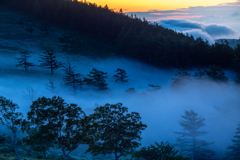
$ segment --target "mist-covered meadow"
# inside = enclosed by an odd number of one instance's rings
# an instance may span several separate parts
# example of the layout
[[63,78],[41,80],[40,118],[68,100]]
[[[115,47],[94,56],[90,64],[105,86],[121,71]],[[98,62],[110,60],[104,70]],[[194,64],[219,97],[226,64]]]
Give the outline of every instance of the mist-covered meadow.
[[[235,84],[234,79],[226,83],[221,83],[205,80],[192,80],[178,86],[172,87],[172,78],[176,78],[175,74],[176,70],[172,69],[167,70],[159,69],[134,61],[121,58],[115,58],[96,60],[81,56],[73,56],[62,53],[57,54],[60,61],[64,62],[67,60],[72,62],[76,67],[76,71],[86,77],[93,68],[106,72],[108,76],[107,81],[110,91],[107,93],[98,92],[91,90],[78,90],[76,96],[71,89],[64,85],[64,73],[61,69],[55,70],[53,76],[48,69],[36,67],[29,68],[29,72],[25,72],[23,68],[16,68],[17,61],[14,59],[20,55],[17,53],[11,55],[1,54],[1,76],[0,80],[1,84],[0,89],[2,96],[12,100],[20,106],[19,111],[25,114],[25,118],[31,104],[31,100],[28,96],[27,88],[31,87],[36,93],[33,100],[43,96],[51,98],[53,95],[60,96],[68,103],[77,103],[87,114],[91,114],[96,106],[102,106],[107,103],[114,104],[121,102],[124,106],[128,107],[130,112],[134,111],[140,113],[143,123],[147,124],[147,128],[142,134],[142,145],[146,146],[155,142],[167,141],[174,145],[177,135],[172,132],[182,130],[178,123],[185,110],[193,110],[206,119],[206,126],[201,129],[210,132],[201,138],[211,142],[216,142],[209,147],[217,152],[217,157],[223,157],[227,146],[231,145],[231,139],[234,135],[236,126],[239,120],[240,105],[239,94],[239,86]],[[117,68],[125,69],[128,75],[128,82],[123,84],[115,82],[113,77]],[[38,55],[42,53],[38,49],[36,54],[34,52],[29,60],[37,64]],[[55,83],[56,89],[54,92],[50,91],[47,86],[49,79]],[[147,84],[160,85],[162,89],[155,91]],[[134,88],[136,92],[125,92],[130,88]],[[229,71],[229,77],[234,77]]]

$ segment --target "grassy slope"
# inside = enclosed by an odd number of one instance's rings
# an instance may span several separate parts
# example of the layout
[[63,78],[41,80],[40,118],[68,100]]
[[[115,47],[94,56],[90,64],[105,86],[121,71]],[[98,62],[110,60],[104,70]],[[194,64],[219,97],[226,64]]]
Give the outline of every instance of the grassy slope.
[[[62,48],[60,47],[60,43],[58,39],[60,36],[68,31],[54,27],[54,35],[47,35],[36,27],[42,26],[42,23],[34,19],[30,16],[19,13],[11,10],[5,9],[0,6],[0,53],[1,61],[0,74],[2,78],[6,78],[14,79],[14,76],[19,76],[27,78],[31,78],[30,74],[22,72],[19,72],[20,68],[15,68],[14,65],[16,64],[15,57],[18,57],[20,51],[27,51],[37,58],[39,54],[43,52],[45,47],[50,47],[56,51],[64,56],[68,56],[62,52]],[[9,145],[0,147],[0,160],[14,160],[16,156],[15,157],[14,146],[10,143],[6,143]],[[19,154],[21,160],[31,160],[40,159],[35,156],[42,154],[37,154],[28,148],[22,149],[24,148],[19,147]],[[96,56],[97,49],[89,49],[85,48],[84,52],[92,53],[89,57]],[[95,41],[94,39],[91,39],[84,35],[82,33],[82,37],[85,41],[85,43],[91,43]],[[47,159],[61,159],[63,158],[58,156],[58,153],[52,152],[52,156]],[[26,29],[31,26],[35,29],[32,36]],[[37,79],[44,74],[49,77],[49,71],[43,72],[45,71],[41,71],[41,74],[39,71],[39,76]],[[100,43],[90,44],[89,47],[94,46],[99,47]],[[36,70],[32,71],[30,68],[29,73],[33,73],[34,71],[34,76],[38,75]],[[62,75],[56,74],[53,78],[61,78]],[[24,24],[18,24],[21,19]],[[20,78],[17,82],[21,83]],[[8,58],[12,56],[12,60]],[[11,133],[7,134],[7,135],[11,136]],[[3,149],[6,147],[9,149]]]
[[[103,39],[100,40],[84,33],[75,33],[62,29],[57,26],[50,26],[54,28],[54,34],[50,34],[48,35],[44,32],[40,31],[39,27],[43,27],[45,23],[44,22],[40,22],[29,15],[25,15],[21,13],[7,9],[5,9],[0,5],[0,21],[1,19],[0,28],[1,29],[0,36],[0,49],[1,53],[6,53],[4,54],[13,53],[19,53],[19,51],[26,50],[30,52],[35,52],[38,50],[42,50],[47,47],[51,47],[53,49],[57,52],[62,52],[63,50],[60,43],[58,38],[64,34],[77,35],[80,37],[82,45],[82,55],[88,56],[92,58],[97,57],[103,57],[107,56],[112,55],[112,48],[107,45]],[[34,28],[33,35],[32,35],[25,29],[30,27]],[[22,20],[22,25],[18,23]]]

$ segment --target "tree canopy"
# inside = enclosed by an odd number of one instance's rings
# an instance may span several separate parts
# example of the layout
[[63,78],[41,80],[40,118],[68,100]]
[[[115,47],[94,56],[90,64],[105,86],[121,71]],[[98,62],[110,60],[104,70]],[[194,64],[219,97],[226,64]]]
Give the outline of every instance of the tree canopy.
[[135,151],[134,156],[135,157],[139,159],[143,158],[145,160],[191,160],[188,158],[184,158],[182,155],[178,154],[178,151],[174,149],[174,146],[171,146],[167,141],[166,143],[162,142],[160,144],[156,142],[155,143],[153,146],[151,143],[151,145],[147,147],[143,147],[139,150]]
[[18,105],[14,103],[10,100],[9,100],[4,97],[0,96],[0,124],[1,124],[9,129],[10,129],[13,134],[14,140],[15,149],[15,153],[17,158],[17,160],[21,160],[20,159],[18,155],[18,151],[17,140],[16,136],[17,136],[18,127],[20,127],[23,116],[21,112],[17,112],[16,110],[20,107]]
[[114,154],[116,160],[118,160],[121,156],[126,155],[134,151],[138,147],[140,146],[141,134],[142,130],[144,130],[147,126],[142,123],[139,113],[134,112],[128,113],[128,108],[123,106],[120,102],[116,104],[107,104],[103,106],[97,107],[94,111],[94,113],[89,116],[92,130],[94,134],[94,141],[90,145],[87,151],[94,155],[103,154]]
[[38,144],[34,144],[39,148],[41,144],[42,146],[41,150],[46,151],[49,146],[55,146],[55,148],[60,148],[63,154],[64,160],[67,160],[70,153],[74,150],[81,144],[85,144],[90,140],[87,136],[86,124],[87,124],[86,120],[86,115],[78,105],[74,104],[68,104],[60,97],[53,96],[55,97],[49,98],[44,97],[40,98],[33,102],[34,103],[30,106],[31,110],[28,113],[28,118],[27,116],[28,121],[25,122],[25,130],[34,132],[34,134],[29,133],[28,140],[31,139],[42,142]]

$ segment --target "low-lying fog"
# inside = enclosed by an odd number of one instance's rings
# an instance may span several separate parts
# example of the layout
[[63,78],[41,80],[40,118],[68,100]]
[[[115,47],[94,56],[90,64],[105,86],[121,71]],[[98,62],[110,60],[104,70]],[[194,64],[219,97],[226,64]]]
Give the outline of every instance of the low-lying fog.
[[[36,67],[29,68],[29,72],[25,72],[24,68],[20,67],[16,68],[17,61],[15,59],[20,54],[11,54],[9,55],[1,53],[0,82],[0,95],[12,100],[20,106],[20,110],[25,116],[28,111],[31,101],[25,97],[26,87],[31,86],[37,93],[34,99],[42,96],[51,97],[54,95],[58,95],[64,98],[67,103],[77,103],[88,114],[93,113],[93,109],[98,105],[104,105],[107,103],[113,104],[121,102],[131,111],[139,112],[142,118],[143,123],[147,124],[147,128],[142,134],[142,145],[145,146],[156,142],[167,141],[172,144],[176,143],[176,137],[179,137],[172,131],[182,131],[181,127],[178,123],[185,110],[190,110],[192,109],[205,119],[206,126],[200,129],[210,132],[207,135],[198,138],[212,142],[216,142],[210,148],[216,151],[216,158],[221,158],[225,156],[226,147],[232,144],[231,138],[233,138],[237,125],[240,120],[239,116],[240,110],[240,88],[234,84],[233,80],[226,83],[219,84],[214,82],[209,82],[205,81],[190,83],[177,88],[172,88],[171,84],[177,70],[163,70],[148,66],[141,63],[119,58],[114,59],[96,60],[91,60],[85,57],[79,56],[73,56],[61,54],[59,60],[65,62],[69,59],[76,67],[76,71],[86,77],[89,72],[94,68],[108,73],[107,84],[111,91],[107,94],[95,93],[92,91],[79,91],[75,97],[70,90],[62,87],[64,72],[60,69],[54,71],[54,75],[51,75],[50,70],[42,68]],[[123,84],[119,84],[114,81],[113,77],[117,68],[125,69],[128,75],[129,82]],[[48,83],[50,78],[53,82],[58,85],[58,92],[53,93],[46,89],[46,83]],[[150,92],[148,84],[159,85],[163,88],[156,92]],[[39,55],[35,54],[28,60],[38,65]],[[124,92],[131,87],[135,89],[137,93],[133,94],[128,94]],[[226,75],[231,79],[232,74],[230,73]]]

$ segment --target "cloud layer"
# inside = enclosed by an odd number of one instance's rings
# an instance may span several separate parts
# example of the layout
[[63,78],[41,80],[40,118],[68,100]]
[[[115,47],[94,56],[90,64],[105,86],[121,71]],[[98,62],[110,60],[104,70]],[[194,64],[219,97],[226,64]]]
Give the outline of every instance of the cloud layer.
[[187,33],[194,36],[194,38],[202,37],[202,38],[207,40],[211,43],[214,43],[214,39],[223,38],[229,38],[236,37],[240,36],[239,32],[233,29],[228,27],[229,26],[214,24],[206,24],[193,21],[185,20],[173,20],[169,19],[171,20],[162,20],[158,23],[165,27],[175,29],[184,33]]
[[135,14],[139,17],[145,17],[148,21],[159,22],[162,26],[186,33],[187,32],[192,35],[196,38],[200,36],[204,39],[207,39],[209,42],[214,43],[214,39],[223,38],[239,38],[240,34],[240,13],[239,15],[240,7],[240,1],[238,0],[237,2],[220,4],[215,6],[209,6],[205,7],[201,6],[196,7],[182,8],[174,10],[151,10],[147,12],[138,12],[126,13],[129,14]]

